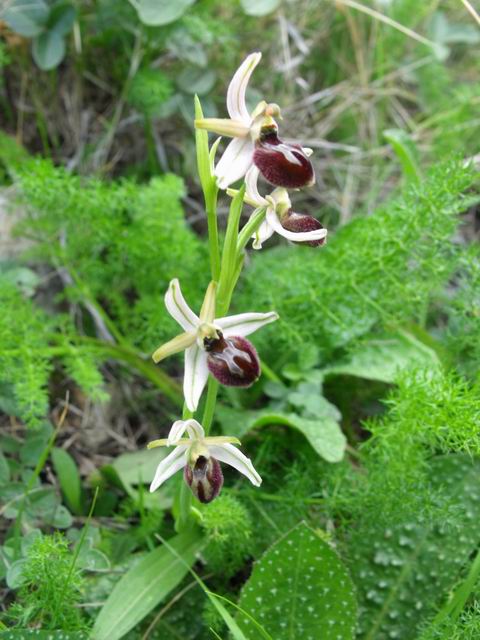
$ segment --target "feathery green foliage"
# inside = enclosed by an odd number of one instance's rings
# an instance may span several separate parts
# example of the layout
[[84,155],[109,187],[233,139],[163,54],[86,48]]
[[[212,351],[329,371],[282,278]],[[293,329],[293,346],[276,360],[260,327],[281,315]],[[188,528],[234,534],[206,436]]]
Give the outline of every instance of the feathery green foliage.
[[19,590],[17,602],[8,609],[8,616],[15,621],[17,626],[24,628],[30,625],[37,626],[44,630],[63,629],[70,631],[85,629],[85,624],[80,610],[76,605],[80,602],[84,583],[81,573],[73,565],[73,556],[63,535],[57,533],[50,536],[41,536],[36,539],[28,550],[26,560],[22,570],[22,585]]
[[278,248],[256,257],[246,276],[246,283],[240,297],[239,308],[243,308],[252,299],[263,309],[274,309],[280,314],[280,321],[274,329],[269,328],[260,334],[258,340],[265,357],[276,358],[292,345],[319,344],[324,359],[328,358],[334,349],[345,346],[350,341],[378,325],[389,326],[414,321],[422,323],[432,294],[445,284],[454,267],[456,252],[450,240],[459,222],[457,214],[462,211],[465,191],[472,184],[472,172],[457,162],[449,162],[433,170],[429,178],[417,187],[411,186],[402,197],[386,205],[372,216],[355,220],[340,230],[319,253],[305,251],[305,247]]
[[40,159],[33,159],[11,166],[11,172],[20,189],[26,210],[17,232],[26,234],[35,241],[30,253],[31,257],[45,261],[60,270],[67,288],[66,292],[71,300],[101,304],[125,337],[148,352],[161,340],[169,337],[174,325],[160,302],[171,278],[179,277],[186,295],[193,306],[200,303],[208,279],[202,276],[207,258],[204,244],[186,227],[179,200],[183,193],[182,183],[176,176],[168,175],[154,179],[147,185],[139,185],[127,180],[109,183],[95,179],[83,179]]
[[209,543],[206,549],[205,553],[208,564],[216,571],[221,571],[227,578],[242,566],[249,554],[251,546],[251,535],[252,525],[250,513],[241,502],[228,493],[224,493],[203,511],[202,525]]

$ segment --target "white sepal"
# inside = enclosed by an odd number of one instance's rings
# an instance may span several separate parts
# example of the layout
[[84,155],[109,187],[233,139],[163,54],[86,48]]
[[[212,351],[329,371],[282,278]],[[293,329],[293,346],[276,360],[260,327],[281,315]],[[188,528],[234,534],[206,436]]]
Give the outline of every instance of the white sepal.
[[268,206],[268,201],[263,197],[260,194],[257,186],[259,174],[259,169],[254,165],[252,165],[246,174],[245,179],[246,188],[244,200],[253,206],[259,207]]
[[250,459],[245,456],[238,448],[231,444],[222,444],[224,445],[212,446],[209,447],[209,454],[221,462],[222,462],[231,466],[244,475],[256,486],[260,486],[262,480],[259,474],[256,472]]
[[170,314],[182,327],[186,332],[195,331],[199,323],[199,318],[190,308],[183,297],[178,279],[174,278],[170,283],[167,291],[165,295],[165,304],[167,309]]
[[246,91],[251,75],[258,64],[262,56],[261,52],[256,52],[249,55],[242,63],[235,73],[229,85],[227,93],[227,109],[229,114],[232,119],[239,119],[250,126],[251,118],[247,108],[245,99]]
[[274,233],[273,228],[264,220],[261,224],[257,230],[252,236],[253,241],[252,246],[256,251],[262,249],[263,242],[269,239]]
[[154,492],[159,486],[183,467],[186,465],[186,458],[185,453],[187,449],[186,445],[181,446],[178,446],[165,458],[161,461],[156,470],[155,476],[150,486],[150,492]]
[[207,382],[209,372],[207,364],[207,353],[194,344],[185,351],[185,361],[184,384],[183,390],[186,404],[189,410],[193,412],[197,410],[199,400]]
[[215,320],[215,325],[221,329],[224,337],[228,337],[237,336],[244,337],[254,332],[264,326],[272,322],[276,321],[279,317],[276,312],[270,312],[266,313],[247,313],[239,314]]
[[243,177],[253,162],[254,145],[250,138],[235,138],[229,143],[224,152],[215,169],[218,187],[225,190],[229,185]]

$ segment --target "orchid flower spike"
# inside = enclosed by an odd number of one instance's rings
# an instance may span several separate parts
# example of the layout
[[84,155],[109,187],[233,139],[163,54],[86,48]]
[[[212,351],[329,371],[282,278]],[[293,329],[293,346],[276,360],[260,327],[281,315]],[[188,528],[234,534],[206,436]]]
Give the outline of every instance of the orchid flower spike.
[[250,114],[245,99],[247,86],[253,72],[262,57],[260,51],[249,55],[236,71],[229,85],[227,93],[227,109],[230,119],[212,118],[195,119],[196,128],[214,132],[220,135],[232,138],[215,169],[218,186],[223,189],[243,177],[254,163],[271,184],[288,188],[298,188],[311,185],[315,182],[314,170],[309,159],[309,151],[296,144],[285,143],[277,137],[278,127],[274,117],[281,117],[278,104],[261,101]]
[[211,282],[207,290],[199,317],[190,309],[182,295],[178,279],[173,279],[170,284],[165,296],[165,305],[170,314],[185,331],[159,348],[152,356],[155,363],[175,353],[185,350],[184,394],[186,405],[191,412],[196,410],[202,393],[207,381],[209,372],[225,386],[249,387],[260,376],[260,364],[255,348],[245,337],[265,325],[278,319],[277,313],[246,313],[215,319],[216,293],[216,282]]
[[[246,189],[244,200],[256,209],[266,208],[266,217],[258,229],[252,236],[254,249],[262,249],[262,243],[272,236],[275,232],[289,240],[295,242],[305,243],[312,247],[316,247],[325,244],[328,232],[317,219],[312,216],[293,212],[288,192],[283,188],[276,188],[271,194],[264,197],[258,191],[258,184],[259,171],[257,167],[253,166],[248,171],[245,179]],[[228,189],[227,193],[232,196],[236,194],[236,190]]]
[[[176,421],[172,426],[167,439],[162,439],[151,442],[148,448],[163,446],[175,446],[174,450],[165,458],[159,464],[149,490],[153,493],[159,486],[180,469],[184,468],[184,479],[200,502],[207,503],[212,501],[219,493],[223,484],[223,475],[219,461],[233,467],[248,478],[256,486],[260,486],[262,480],[254,468],[252,462],[237,448],[232,445],[240,445],[238,438],[222,436],[212,437],[206,437],[203,427],[194,419]],[[183,437],[186,430],[188,438]]]

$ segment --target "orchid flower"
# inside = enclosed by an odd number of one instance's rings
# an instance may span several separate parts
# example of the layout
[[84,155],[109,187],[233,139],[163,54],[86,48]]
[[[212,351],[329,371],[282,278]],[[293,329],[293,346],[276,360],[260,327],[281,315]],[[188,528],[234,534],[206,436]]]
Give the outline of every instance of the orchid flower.
[[[219,493],[223,484],[223,476],[219,462],[227,464],[233,467],[248,478],[256,486],[260,486],[262,480],[254,468],[252,463],[235,445],[240,445],[240,441],[236,438],[226,436],[206,437],[203,427],[194,419],[176,421],[172,426],[167,439],[162,439],[151,442],[147,448],[163,446],[175,446],[174,450],[165,458],[159,464],[149,490],[153,493],[159,486],[183,467],[185,480],[196,497],[203,503],[211,502]],[[188,438],[183,437],[186,430]]]
[[[315,247],[324,244],[328,233],[317,219],[312,216],[293,212],[291,202],[287,191],[283,188],[276,188],[271,194],[264,197],[258,191],[258,184],[259,170],[254,166],[249,169],[245,178],[246,188],[244,201],[257,209],[266,207],[266,217],[258,229],[252,236],[254,249],[262,249],[262,243],[272,236],[275,232],[291,241],[305,243]],[[236,194],[236,190],[228,189],[227,193],[232,196]]]
[[199,316],[194,313],[187,304],[182,294],[178,280],[171,281],[165,296],[166,309],[185,331],[160,347],[152,356],[155,363],[175,353],[185,350],[184,394],[186,405],[190,411],[195,411],[208,378],[209,372],[224,385],[245,387],[253,384],[260,374],[260,363],[254,347],[245,337],[265,325],[278,319],[276,312],[262,313],[246,313],[215,319],[216,283],[210,282]]
[[250,78],[261,58],[261,52],[255,52],[248,56],[234,74],[227,91],[227,109],[230,119],[212,118],[203,118],[195,120],[196,128],[214,132],[221,135],[233,138],[227,147],[215,168],[218,186],[223,189],[244,176],[253,163],[258,166],[265,178],[274,185],[290,188],[297,188],[313,184],[315,180],[313,168],[308,158],[308,152],[299,145],[285,143],[277,137],[278,127],[273,117],[280,117],[280,109],[277,104],[261,101],[250,114],[245,99],[246,91]]

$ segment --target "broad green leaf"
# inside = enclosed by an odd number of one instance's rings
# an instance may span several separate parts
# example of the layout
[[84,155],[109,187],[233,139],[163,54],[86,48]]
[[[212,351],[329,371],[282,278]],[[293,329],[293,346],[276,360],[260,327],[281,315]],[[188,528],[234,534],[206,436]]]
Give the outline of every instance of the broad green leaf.
[[48,18],[49,10],[47,3],[43,0],[8,0],[4,5],[4,9],[0,11],[0,19],[4,20],[11,29],[23,36],[28,37],[34,37],[40,34],[43,30]]
[[405,522],[378,525],[374,520],[350,529],[348,545],[351,550],[349,555],[352,577],[357,585],[361,614],[359,624],[360,637],[366,640],[375,640],[379,638],[416,638],[419,627],[424,620],[432,616],[445,597],[457,583],[464,566],[469,563],[480,542],[480,461],[475,461],[466,455],[449,455],[436,458],[431,465],[432,490],[437,491],[443,500],[447,500],[453,511],[453,517],[445,518],[443,506],[439,515],[409,520]]
[[64,57],[66,48],[64,37],[53,31],[48,31],[41,34],[34,39],[32,45],[32,54],[35,61],[39,68],[43,70],[50,70],[58,66]]
[[203,95],[208,93],[213,88],[216,78],[215,70],[209,69],[203,69],[199,67],[186,67],[180,74],[177,80],[177,83],[180,89],[185,92],[191,94]]
[[[275,640],[353,640],[356,621],[356,601],[352,582],[345,567],[335,551],[313,530],[304,523],[300,523],[271,547],[254,566],[252,574],[242,590],[239,606],[259,622]],[[242,614],[236,616],[240,627],[249,640],[258,640],[260,636],[252,621]]]
[[434,351],[407,332],[382,337],[365,342],[349,355],[348,359],[323,370],[324,375],[331,375],[344,374],[372,380],[377,380],[393,384],[400,370],[416,366],[424,368],[429,367],[437,369],[440,363],[438,357]]
[[113,461],[112,465],[118,474],[121,480],[124,485],[132,486],[142,484],[150,484],[154,476],[157,467],[159,463],[169,452],[168,448],[158,449],[146,449],[122,454]]
[[[124,453],[114,460],[112,464],[102,467],[102,474],[108,477],[110,481],[124,489],[134,500],[140,500],[139,492],[143,487],[135,488],[141,485],[149,485],[153,478],[157,467],[160,462],[170,451],[166,448],[157,448],[152,450],[147,449],[133,452]],[[167,488],[162,488],[153,494],[144,491],[141,499],[145,508],[152,509],[157,508],[164,509],[171,506],[171,499]]]
[[51,454],[52,462],[62,491],[65,497],[68,506],[76,515],[81,515],[83,511],[82,507],[81,486],[80,476],[75,462],[68,452],[61,448],[53,447]]
[[176,57],[180,59],[200,67],[206,67],[208,63],[208,58],[207,53],[203,45],[195,39],[192,36],[187,29],[179,28],[167,39],[167,47]]
[[102,608],[93,628],[92,640],[118,640],[134,627],[160,603],[181,581],[194,561],[203,544],[202,537],[196,529],[174,536],[169,543],[183,560],[183,562],[166,547],[161,546],[145,555],[134,567],[127,572],[115,586],[111,594]]
[[71,30],[75,21],[76,15],[76,8],[70,4],[66,3],[54,6],[54,7],[50,13],[48,21],[48,31],[54,32],[60,36],[66,36]]
[[194,4],[195,0],[139,0],[138,5],[138,14],[141,21],[147,25],[156,26],[165,25],[173,22],[179,19],[186,11],[190,6]]
[[278,8],[281,0],[241,0],[241,5],[244,11],[247,15],[256,16],[261,16],[266,15],[272,12]]
[[[240,433],[229,430],[234,435],[240,437],[252,429],[270,425],[284,425],[295,429],[303,434],[320,457],[331,463],[342,461],[346,445],[346,439],[337,421],[330,414],[321,415],[317,418],[305,418],[292,413],[251,412],[244,414],[245,423]],[[222,416],[227,416],[228,412],[222,411]]]
[[9,567],[7,571],[6,580],[7,586],[11,589],[18,589],[22,585],[24,581],[23,572],[25,567],[27,563],[26,559],[20,558],[12,563]]
[[409,181],[417,183],[420,181],[421,175],[420,169],[418,164],[417,151],[414,142],[406,131],[399,129],[389,129],[382,132],[383,136],[392,147],[401,164],[404,177]]
[[104,571],[110,569],[110,562],[107,556],[100,551],[96,549],[89,548],[85,546],[82,546],[77,558],[76,567],[90,571]]
[[19,288],[24,295],[28,297],[33,296],[40,282],[39,276],[32,270],[26,267],[11,264],[1,265],[0,269],[2,280],[10,282]]

